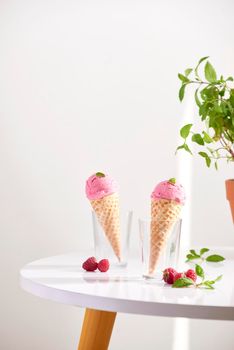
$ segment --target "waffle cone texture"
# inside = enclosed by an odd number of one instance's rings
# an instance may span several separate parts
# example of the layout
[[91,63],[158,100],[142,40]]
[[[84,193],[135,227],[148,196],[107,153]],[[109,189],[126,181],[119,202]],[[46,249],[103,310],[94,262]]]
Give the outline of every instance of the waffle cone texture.
[[111,245],[113,250],[119,261],[121,260],[121,256],[120,233],[120,220],[119,203],[119,199],[118,194],[114,193],[114,194],[109,195],[102,198],[90,201],[93,209],[94,210],[99,222],[103,229],[107,238]]
[[165,248],[167,241],[169,235],[175,223],[179,217],[181,211],[182,205],[174,201],[170,200],[162,199],[157,200],[151,200],[151,228],[150,247],[149,270],[149,274],[152,275],[155,271],[158,262],[161,255]]

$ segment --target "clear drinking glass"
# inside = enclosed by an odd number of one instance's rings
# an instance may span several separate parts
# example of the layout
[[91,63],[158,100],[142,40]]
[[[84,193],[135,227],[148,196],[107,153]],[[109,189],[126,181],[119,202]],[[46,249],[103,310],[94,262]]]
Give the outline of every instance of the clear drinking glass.
[[182,220],[178,219],[172,227],[167,237],[166,242],[160,256],[154,272],[152,273],[149,272],[150,252],[150,247],[151,225],[151,220],[145,220],[139,219],[139,231],[140,241],[141,259],[143,267],[143,276],[146,278],[154,278],[158,276],[162,277],[162,270],[168,267],[172,267],[176,269],[178,264],[180,248],[180,240],[181,234]]
[[128,211],[124,213],[120,213],[120,237],[121,253],[121,257],[120,262],[118,259],[114,252],[114,251],[101,225],[100,224],[98,219],[94,211],[92,211],[93,232],[94,236],[95,257],[100,260],[100,259],[107,258],[112,266],[119,266],[123,267],[127,266],[128,259],[129,255],[129,245],[132,227],[132,221],[133,213],[132,211]]

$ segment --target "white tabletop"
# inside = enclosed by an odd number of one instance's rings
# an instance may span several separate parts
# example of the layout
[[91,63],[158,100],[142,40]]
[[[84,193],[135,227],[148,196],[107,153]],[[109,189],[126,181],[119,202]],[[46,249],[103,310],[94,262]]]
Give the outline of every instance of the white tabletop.
[[155,281],[145,281],[141,276],[141,271],[139,262],[131,260],[127,268],[110,269],[107,273],[95,272],[86,272],[82,270],[81,265],[84,260],[81,253],[74,253],[46,258],[32,262],[25,266],[20,272],[22,288],[30,293],[43,298],[71,305],[96,309],[100,310],[149,315],[195,318],[205,319],[228,320],[234,320],[234,281],[233,277],[234,265],[234,250],[230,249],[219,249],[218,252],[226,257],[225,263],[205,263],[204,268],[209,273],[209,277],[214,277],[223,274],[223,279],[216,284],[215,290],[204,290],[192,288],[175,289],[168,285],[166,285],[159,279]]

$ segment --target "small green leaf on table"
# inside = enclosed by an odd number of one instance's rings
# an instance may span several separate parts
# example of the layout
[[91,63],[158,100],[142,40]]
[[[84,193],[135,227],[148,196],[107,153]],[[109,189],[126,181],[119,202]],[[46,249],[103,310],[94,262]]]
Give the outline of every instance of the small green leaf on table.
[[200,251],[200,255],[202,255],[210,250],[207,248],[202,248]]
[[211,255],[206,258],[206,261],[211,262],[220,262],[225,260],[225,258],[220,255],[219,255],[213,254],[215,255]]
[[221,280],[223,275],[221,275],[217,277],[214,281],[217,282]]
[[188,254],[186,255],[187,261],[189,261],[194,260],[200,258],[197,256],[192,254]]
[[204,271],[202,267],[200,265],[196,264],[195,269],[197,275],[203,279],[204,279],[205,276]]
[[188,278],[181,278],[177,280],[173,283],[172,287],[175,288],[180,288],[187,287],[193,285],[194,285],[194,281],[192,279]]

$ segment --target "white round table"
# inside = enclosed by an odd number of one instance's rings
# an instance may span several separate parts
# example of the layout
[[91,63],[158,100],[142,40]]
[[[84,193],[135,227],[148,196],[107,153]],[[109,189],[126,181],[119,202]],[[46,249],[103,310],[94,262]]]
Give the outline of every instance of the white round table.
[[179,317],[220,320],[234,320],[234,281],[233,277],[234,265],[234,249],[218,249],[214,250],[226,257],[225,263],[205,263],[204,268],[210,278],[223,274],[223,279],[216,284],[215,290],[209,290],[190,288],[175,289],[165,284],[159,278],[155,280],[144,280],[141,276],[141,266],[138,261],[131,260],[126,268],[111,268],[107,273],[95,272],[85,272],[81,267],[83,261],[87,258],[87,254],[75,253],[51,257],[35,261],[24,266],[20,272],[22,289],[39,297],[67,304],[87,308],[78,349],[87,350],[96,349],[100,350],[108,348],[109,341],[117,312],[173,317]]

